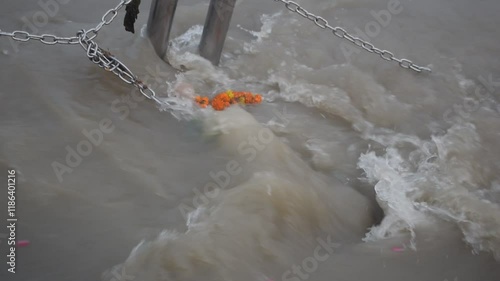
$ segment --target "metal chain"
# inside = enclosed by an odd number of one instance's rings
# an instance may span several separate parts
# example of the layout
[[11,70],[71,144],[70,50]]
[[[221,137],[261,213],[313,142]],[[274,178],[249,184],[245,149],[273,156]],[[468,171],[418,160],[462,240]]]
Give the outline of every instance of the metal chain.
[[[138,88],[142,95],[160,105],[165,104],[156,97],[156,93],[149,87],[140,80],[122,62],[117,59],[109,52],[104,50],[94,41],[102,27],[109,24],[116,18],[118,11],[131,2],[133,0],[123,0],[114,8],[109,10],[102,16],[101,21],[97,26],[88,30],[80,30],[75,37],[60,37],[50,34],[34,35],[27,32],[17,30],[10,33],[0,30],[0,37],[5,36],[10,37],[14,40],[24,42],[31,40],[37,40],[47,45],[64,44],[80,44],[82,48],[86,51],[87,56],[91,61],[107,71],[112,72],[125,82]],[[385,60],[398,62],[401,67],[419,72],[423,70],[432,71],[428,68],[419,66],[406,59],[398,59],[390,51],[377,49],[370,43],[349,34],[342,27],[333,27],[329,25],[328,21],[307,11],[298,4],[292,1],[280,0],[273,0],[283,2],[287,9],[296,13],[312,21],[318,26],[323,29],[330,29],[335,36],[345,39],[369,52],[378,54]]]
[[47,45],[64,44],[80,44],[85,51],[87,56],[91,61],[107,71],[112,72],[122,80],[128,84],[134,85],[147,99],[153,100],[160,105],[166,104],[158,99],[154,91],[135,76],[130,69],[117,59],[109,52],[102,49],[98,45],[94,40],[103,26],[108,25],[116,18],[119,10],[131,2],[133,0],[123,0],[114,8],[109,10],[103,15],[100,23],[95,27],[88,30],[80,30],[75,37],[60,37],[48,34],[34,35],[24,31],[15,31],[11,33],[4,32],[0,30],[0,36],[7,36],[17,41],[26,42],[32,39],[37,40]]
[[350,34],[344,29],[340,27],[335,27],[331,26],[327,20],[308,11],[295,2],[291,1],[283,0],[273,0],[275,1],[284,3],[287,9],[300,15],[303,17],[312,21],[318,26],[323,29],[328,29],[336,36],[347,40],[357,46],[371,53],[375,53],[379,55],[382,59],[389,61],[394,61],[398,63],[401,68],[410,69],[419,73],[423,71],[431,72],[431,68],[419,66],[415,64],[410,60],[406,59],[400,59],[396,57],[393,53],[386,50],[382,50],[377,48],[372,44],[358,37],[356,37]]
[[[79,44],[80,42],[78,36],[68,37],[59,37],[55,35],[47,34],[37,35],[31,34],[25,31],[17,30],[9,33],[4,31],[0,30],[0,37],[3,36],[10,37],[14,40],[22,42],[26,42],[30,40],[37,40],[43,43],[48,45],[63,44]],[[122,0],[116,7],[109,10],[102,16],[101,21],[97,26],[88,30],[87,34],[91,40],[97,37],[98,33],[102,28],[103,26],[108,25],[115,19],[118,14],[118,11],[131,2],[133,0]]]
[[164,103],[156,97],[155,91],[138,79],[129,68],[115,57],[109,52],[100,48],[98,44],[93,39],[93,34],[89,36],[89,31],[82,30],[77,33],[78,42],[86,52],[88,58],[94,63],[105,70],[113,73],[126,83],[137,87],[142,95],[143,95],[148,99],[155,101],[158,105],[163,105]]
[[87,31],[87,35],[91,34],[90,38],[88,39],[92,40],[97,36],[99,31],[101,30],[104,25],[109,25],[115,19],[118,14],[118,11],[131,2],[133,0],[121,0],[121,2],[114,8],[109,10],[102,16],[101,21],[97,26]]
[[14,40],[22,42],[26,42],[32,39],[37,40],[43,43],[48,45],[63,44],[79,44],[78,37],[60,37],[53,35],[49,34],[35,35],[29,33],[25,31],[21,31],[17,30],[10,33],[4,32],[0,30],[0,37],[3,36],[9,37]]

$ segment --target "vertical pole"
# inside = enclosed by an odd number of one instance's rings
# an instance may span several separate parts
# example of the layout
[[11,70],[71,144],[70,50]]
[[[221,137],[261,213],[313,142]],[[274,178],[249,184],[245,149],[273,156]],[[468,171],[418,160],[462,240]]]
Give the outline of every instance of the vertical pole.
[[218,65],[221,57],[222,51],[228,30],[236,0],[211,0],[199,48],[200,55],[212,62],[213,65]]
[[147,28],[148,35],[156,52],[160,58],[166,61],[166,56],[169,43],[169,37],[175,12],[177,5],[178,0],[152,0],[149,18]]

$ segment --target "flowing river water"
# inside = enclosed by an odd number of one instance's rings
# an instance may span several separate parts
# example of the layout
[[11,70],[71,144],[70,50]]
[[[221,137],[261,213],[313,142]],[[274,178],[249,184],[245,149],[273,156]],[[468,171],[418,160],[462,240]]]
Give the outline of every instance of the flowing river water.
[[[209,1],[179,1],[171,36],[168,64],[158,58],[144,33],[151,1],[142,1],[135,35],[122,29],[123,10],[112,24],[104,27],[95,41],[123,61],[134,73],[148,82],[168,107],[140,100],[131,86],[89,62],[81,46],[44,45],[39,42],[18,43],[0,36],[0,160],[2,187],[9,168],[17,169],[17,239],[29,240],[31,245],[16,250],[16,274],[7,273],[6,240],[1,241],[0,280],[50,281],[271,280],[315,280],[500,281],[500,33],[499,2],[495,0],[474,1],[460,0],[319,0],[297,1],[307,9],[359,36],[366,36],[375,46],[433,69],[431,73],[417,74],[350,45],[288,10],[279,2],[267,0],[238,0],[219,68],[196,55]],[[98,23],[103,13],[119,1],[76,0],[42,1],[15,0],[0,3],[0,29],[71,36]],[[210,96],[227,89],[262,93],[263,104],[221,111],[201,110],[188,99],[191,87],[197,93]],[[2,207],[0,219],[5,223],[7,208]],[[50,1],[49,14],[39,5]],[[8,200],[1,194],[1,207]]]

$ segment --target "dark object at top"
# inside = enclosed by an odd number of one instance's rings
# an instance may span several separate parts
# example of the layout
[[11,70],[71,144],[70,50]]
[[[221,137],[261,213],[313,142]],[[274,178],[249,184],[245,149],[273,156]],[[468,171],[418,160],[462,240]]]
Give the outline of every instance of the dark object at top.
[[130,32],[135,33],[135,30],[134,25],[139,13],[139,6],[141,2],[141,0],[131,0],[133,1],[126,5],[126,14],[124,20],[124,26],[126,31]]

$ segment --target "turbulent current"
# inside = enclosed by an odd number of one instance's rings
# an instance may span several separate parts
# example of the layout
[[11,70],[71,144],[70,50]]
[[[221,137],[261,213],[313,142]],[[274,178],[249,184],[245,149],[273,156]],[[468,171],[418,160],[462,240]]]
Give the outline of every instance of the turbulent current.
[[[30,240],[30,245],[16,249],[16,274],[7,271],[7,230],[0,230],[0,280],[45,281],[279,281],[321,280],[500,281],[500,60],[499,1],[493,0],[476,1],[456,0],[304,0],[297,3],[349,32],[414,63],[433,70],[419,74],[360,49],[285,8],[282,3],[268,0],[237,0],[219,68],[197,54],[209,1],[180,0],[173,24],[167,64],[156,55],[146,34],[150,1],[142,1],[135,35],[122,29],[123,10],[111,25],[103,27],[95,42],[112,53],[155,90],[163,106],[142,99],[133,88],[90,62],[80,45],[45,45],[38,42],[19,42],[0,36],[0,162],[2,186],[7,186],[7,170],[17,170],[16,211],[18,215],[16,240]],[[17,0],[0,3],[0,29],[4,31],[23,30],[33,33],[72,36],[79,30],[95,27],[104,12],[120,1]],[[192,102],[194,94],[210,96],[229,89],[260,93],[264,101],[260,105],[233,106],[223,111],[200,108]],[[0,197],[2,225],[7,219],[7,188]]]

